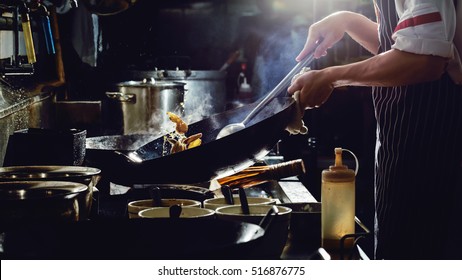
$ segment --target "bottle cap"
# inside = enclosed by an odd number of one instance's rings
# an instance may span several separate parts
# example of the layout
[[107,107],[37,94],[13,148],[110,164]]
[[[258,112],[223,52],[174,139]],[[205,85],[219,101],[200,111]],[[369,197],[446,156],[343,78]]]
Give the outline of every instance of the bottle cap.
[[323,170],[322,175],[322,180],[327,181],[341,182],[354,181],[355,179],[355,171],[352,170],[347,167],[349,166],[343,165],[342,157],[342,153],[344,149],[340,148],[336,148],[334,149],[335,155],[335,161],[334,165],[329,166],[329,169]]

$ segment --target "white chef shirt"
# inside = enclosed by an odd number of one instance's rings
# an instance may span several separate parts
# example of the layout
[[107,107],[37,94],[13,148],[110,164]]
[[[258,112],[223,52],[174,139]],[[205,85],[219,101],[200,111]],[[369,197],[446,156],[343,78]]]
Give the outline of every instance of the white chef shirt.
[[454,10],[454,0],[395,0],[396,9],[399,19],[398,24],[392,37],[394,41],[392,48],[408,52],[419,54],[442,56],[450,59],[448,64],[447,71],[456,84],[462,84],[462,63],[459,55],[462,51],[462,3],[457,4],[457,12]]

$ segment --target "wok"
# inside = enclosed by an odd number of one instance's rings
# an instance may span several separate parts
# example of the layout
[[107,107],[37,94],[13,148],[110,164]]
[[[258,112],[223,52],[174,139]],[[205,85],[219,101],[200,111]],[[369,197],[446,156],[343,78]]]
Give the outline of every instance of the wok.
[[240,222],[223,221],[212,219],[122,219],[109,219],[107,220],[93,220],[70,223],[42,223],[22,225],[4,232],[2,241],[3,251],[0,255],[3,259],[132,259],[225,259],[264,258],[257,249],[265,232],[263,228],[257,225]]
[[94,151],[106,151],[111,153],[115,150],[124,151],[122,152],[134,151],[159,137],[158,135],[148,134],[131,134],[127,135],[111,135],[92,137],[86,138],[86,150],[91,152]]
[[190,184],[207,182],[214,179],[231,175],[250,166],[265,156],[286,133],[285,129],[291,118],[295,105],[294,99],[290,97],[280,97],[273,100],[256,116],[252,120],[245,129],[220,139],[216,140],[217,133],[227,124],[241,121],[256,105],[255,103],[217,114],[213,115],[208,118],[189,125],[188,136],[199,132],[203,134],[202,138],[203,144],[198,147],[174,154],[164,155],[166,151],[170,151],[170,144],[161,136],[134,151],[115,150],[111,153],[95,150],[87,154],[93,165],[102,169],[112,182],[125,185],[137,184],[162,183]]
[[90,166],[102,166],[106,167],[110,166],[110,159],[114,156],[114,152],[116,151],[125,153],[134,151],[159,137],[161,135],[145,134],[130,134],[126,135],[108,135],[86,138],[86,148],[85,165]]

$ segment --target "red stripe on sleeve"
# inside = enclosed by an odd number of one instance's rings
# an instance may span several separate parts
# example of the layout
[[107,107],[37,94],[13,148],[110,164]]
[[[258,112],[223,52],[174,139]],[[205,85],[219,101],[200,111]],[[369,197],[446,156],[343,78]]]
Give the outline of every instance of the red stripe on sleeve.
[[418,16],[407,19],[399,23],[396,27],[394,31],[395,32],[408,27],[412,27],[424,24],[441,21],[442,20],[441,15],[439,12],[433,12],[435,13],[431,13]]

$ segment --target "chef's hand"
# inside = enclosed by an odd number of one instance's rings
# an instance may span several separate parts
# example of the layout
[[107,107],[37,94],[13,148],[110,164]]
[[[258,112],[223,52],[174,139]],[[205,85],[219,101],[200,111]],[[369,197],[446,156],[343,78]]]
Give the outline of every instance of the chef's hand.
[[[296,105],[296,109],[286,129],[289,133],[293,135],[300,134],[307,134],[308,130],[308,129],[305,125],[303,119],[305,109],[304,108],[300,103],[300,91],[298,91],[291,95],[295,99]],[[292,78],[292,83],[305,72],[310,71],[310,68],[304,67],[301,71]]]
[[291,86],[288,89],[288,93],[294,96],[297,91],[299,96],[297,102],[302,110],[309,109],[317,108],[326,102],[330,96],[334,88],[334,81],[330,79],[331,75],[330,75],[324,70],[309,70],[311,71],[306,71],[297,75],[293,78]]
[[310,26],[308,33],[307,39],[303,49],[300,53],[296,58],[296,62],[302,60],[306,55],[310,53],[314,50],[314,57],[317,59],[327,54],[327,49],[329,49],[343,37],[346,29],[344,16],[344,12],[338,12],[332,14]]

